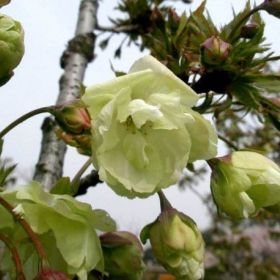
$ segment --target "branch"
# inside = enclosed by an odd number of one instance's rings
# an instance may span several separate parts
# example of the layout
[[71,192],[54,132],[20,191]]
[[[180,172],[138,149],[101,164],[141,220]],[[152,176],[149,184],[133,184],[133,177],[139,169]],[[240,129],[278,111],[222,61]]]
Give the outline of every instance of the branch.
[[39,160],[38,160],[33,178],[36,181],[41,182],[45,189],[50,189],[54,184],[56,180],[62,176],[62,169],[64,157],[66,150],[66,146],[64,142],[60,140],[58,141],[54,130],[57,126],[54,120],[50,117],[44,119],[41,129],[42,129],[43,135],[41,144],[41,148]]
[[[80,97],[80,91],[86,68],[89,62],[92,61],[95,41],[95,36],[93,33],[97,23],[96,17],[98,5],[97,0],[82,0],[81,2],[75,35],[73,39],[68,42],[67,48],[64,52],[61,59],[61,67],[65,70],[59,81],[60,90],[56,104],[61,104],[70,102]],[[40,154],[33,178],[35,180],[41,182],[45,189],[48,191],[62,174],[64,158],[66,151],[66,145],[60,140],[58,140],[54,132],[56,128],[54,121],[48,118],[48,119],[44,121],[42,128],[43,132],[43,136]]]
[[220,134],[218,134],[218,138],[228,145],[230,147],[236,151],[237,151],[240,149],[230,141]]
[[92,170],[91,173],[86,176],[80,180],[79,188],[78,189],[76,194],[75,192],[75,196],[82,195],[86,193],[88,188],[92,186],[96,186],[98,183],[102,183],[102,182],[99,178],[98,172],[96,170]]
[[138,30],[141,27],[138,25],[126,25],[120,26],[106,27],[98,25],[97,25],[96,29],[103,32],[118,33],[130,33]]
[[13,217],[22,227],[32,242],[36,250],[39,257],[42,268],[46,263],[47,265],[47,256],[43,246],[37,235],[32,229],[30,225],[28,224],[26,220],[14,211],[14,207],[2,197],[0,195],[0,203]]

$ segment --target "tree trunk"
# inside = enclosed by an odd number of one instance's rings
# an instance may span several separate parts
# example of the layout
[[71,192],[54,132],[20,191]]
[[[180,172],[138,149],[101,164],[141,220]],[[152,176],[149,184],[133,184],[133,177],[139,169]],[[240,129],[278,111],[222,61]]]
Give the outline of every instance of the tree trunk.
[[[68,45],[61,58],[61,67],[65,70],[59,81],[60,90],[56,104],[61,104],[73,101],[74,99],[79,98],[82,83],[87,65],[93,58],[93,54],[95,41],[95,37],[93,32],[97,24],[97,11],[98,5],[97,0],[82,0],[79,11],[79,15],[75,33],[75,37],[68,42]],[[44,120],[42,127],[43,134],[39,159],[36,166],[33,179],[42,183],[43,187],[47,190],[50,190],[56,180],[62,176],[63,170],[64,157],[66,152],[66,145],[60,140],[58,140],[55,134],[56,125],[53,119],[49,117]]]

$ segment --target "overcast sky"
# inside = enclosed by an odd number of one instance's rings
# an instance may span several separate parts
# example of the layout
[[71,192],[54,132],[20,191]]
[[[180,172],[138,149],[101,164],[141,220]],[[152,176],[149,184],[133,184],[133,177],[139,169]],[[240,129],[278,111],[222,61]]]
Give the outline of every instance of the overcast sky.
[[[2,128],[19,116],[33,109],[55,103],[58,92],[58,80],[62,72],[59,66],[59,59],[69,39],[73,37],[77,18],[78,8],[80,1],[76,0],[12,0],[11,4],[1,9],[2,13],[9,15],[21,22],[25,30],[25,44],[26,48],[25,55],[20,65],[16,68],[14,77],[4,86],[0,88],[0,127]],[[128,229],[138,233],[145,224],[154,220],[158,214],[159,210],[158,200],[156,196],[143,200],[138,199],[130,200],[116,196],[108,187],[102,185],[98,187],[90,189],[88,195],[80,199],[91,203],[94,208],[101,208],[107,210],[118,222],[121,229]],[[18,165],[18,173],[23,180],[30,179],[40,150],[41,133],[40,128],[44,116],[37,116],[18,127],[5,137],[5,142],[3,156],[12,158]],[[97,57],[87,70],[84,84],[90,85],[110,79],[115,76],[110,69],[110,60],[112,61],[116,69],[126,71],[135,60],[144,55],[134,47],[125,50],[125,55],[119,60],[114,60],[112,53],[121,38],[116,35],[106,52],[101,53],[100,49],[96,49]],[[173,206],[191,216],[203,230],[209,222],[207,218],[207,211],[197,198],[188,191],[182,192],[175,186],[168,189],[166,193]],[[231,5],[238,11],[245,4],[245,0],[208,0],[207,6],[214,21],[220,25],[232,17]],[[279,55],[280,38],[279,34],[280,26],[280,21],[264,13],[264,17],[268,24],[266,29],[267,41],[272,43],[273,48]],[[67,154],[64,175],[73,177],[85,160],[85,157],[77,155],[75,149],[69,148]],[[112,18],[115,13],[113,8],[117,0],[102,0],[100,4],[98,16],[100,23],[109,26],[108,15]],[[192,10],[200,4],[202,0],[194,0],[192,5],[179,4],[174,1],[179,12]],[[201,192],[205,193],[209,192],[209,177],[200,187]],[[219,154],[224,153],[220,147]],[[256,1],[258,5],[263,1]]]

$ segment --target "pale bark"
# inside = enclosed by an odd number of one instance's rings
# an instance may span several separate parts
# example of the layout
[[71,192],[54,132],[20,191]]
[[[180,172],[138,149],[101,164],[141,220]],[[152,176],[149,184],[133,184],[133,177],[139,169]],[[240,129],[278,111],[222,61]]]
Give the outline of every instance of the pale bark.
[[[93,54],[95,39],[93,32],[97,24],[97,19],[96,17],[98,5],[97,0],[82,0],[80,6],[78,19],[76,28],[75,37],[68,42],[67,48],[64,52],[61,59],[61,66],[64,70],[64,72],[60,79],[59,84],[60,88],[58,98],[56,104],[60,104],[72,101],[80,96],[80,91],[85,72],[87,65],[93,58]],[[54,122],[50,117],[44,121],[42,126],[43,134],[40,154],[33,178],[35,180],[41,182],[45,189],[48,190],[52,187],[56,180],[62,176],[64,158],[66,151],[66,145],[61,141],[56,138],[55,131],[56,126]]]

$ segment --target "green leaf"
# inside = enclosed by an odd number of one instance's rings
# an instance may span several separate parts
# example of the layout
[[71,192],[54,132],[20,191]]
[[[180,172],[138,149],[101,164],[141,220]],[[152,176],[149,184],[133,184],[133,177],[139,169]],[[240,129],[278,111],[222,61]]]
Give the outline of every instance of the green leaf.
[[3,147],[4,141],[3,139],[0,139],[0,155],[1,157]]
[[[27,186],[15,188],[14,190],[2,192],[2,196],[12,204],[21,207],[17,207],[19,214],[23,215],[26,220],[31,226],[35,233],[45,236],[45,239],[50,240],[52,234],[54,241],[47,250],[53,249],[62,256],[59,262],[63,265],[62,269],[67,268],[67,273],[71,275],[77,274],[82,279],[86,279],[88,271],[94,269],[103,270],[103,257],[100,242],[95,229],[108,230],[115,229],[114,221],[108,216],[105,211],[97,210],[93,211],[90,205],[78,201],[68,195],[51,194],[43,191],[39,183],[34,182]],[[8,220],[5,224],[8,226],[12,223]],[[21,248],[22,241],[22,237],[18,243]],[[50,254],[55,254],[55,252],[50,252]]]
[[254,76],[252,77],[256,80],[255,81],[254,83],[256,87],[263,89],[267,92],[272,93],[280,93],[280,75],[269,74],[265,75],[259,75],[255,77]]
[[[242,23],[239,27],[240,22],[244,21],[244,19],[249,12],[251,8],[250,5],[250,1],[247,1],[246,6],[245,4],[244,10],[237,14],[233,11],[233,20],[231,21],[227,24],[221,29],[221,37],[225,39],[226,41],[231,42],[232,42],[239,36],[241,28],[242,28]],[[235,29],[238,25],[239,26],[234,34],[231,34],[231,31]],[[243,23],[245,24],[249,19],[248,17],[247,20]]]
[[149,238],[150,234],[150,230],[153,225],[157,222],[157,220],[155,221],[154,222],[147,225],[141,230],[140,235],[140,239],[143,244],[147,244],[146,243]]
[[0,186],[5,186],[7,183],[9,175],[11,175],[11,174],[14,170],[16,168],[16,164],[6,167],[4,166],[6,165],[0,162]]
[[55,194],[67,194],[72,196],[74,193],[74,192],[71,186],[71,182],[69,177],[63,177],[59,179],[52,188],[50,192],[50,193]]
[[94,215],[92,215],[92,222],[95,228],[105,232],[114,231],[116,230],[116,222],[110,217],[106,211],[99,209],[95,209],[97,210],[93,210]]
[[4,228],[13,228],[14,226],[14,220],[11,214],[2,206],[0,206],[0,218],[1,216],[0,229],[2,230]]
[[239,77],[234,81],[233,81],[229,90],[229,92],[237,98],[241,103],[245,105],[249,108],[256,109],[258,109],[260,105],[259,98],[260,94],[258,90],[247,78],[248,77]]

